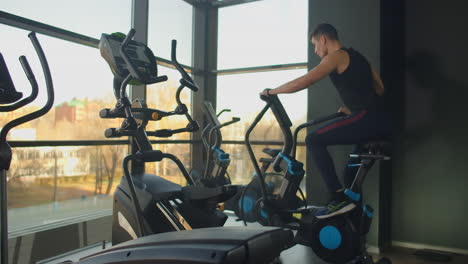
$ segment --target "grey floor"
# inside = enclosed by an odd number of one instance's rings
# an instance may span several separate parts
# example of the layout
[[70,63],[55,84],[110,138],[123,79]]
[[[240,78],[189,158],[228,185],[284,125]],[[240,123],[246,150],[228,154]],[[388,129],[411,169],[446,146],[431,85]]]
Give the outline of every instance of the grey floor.
[[[421,257],[414,254],[418,250],[405,248],[393,247],[380,254],[371,254],[375,262],[376,261],[383,257],[389,258],[392,262],[392,264],[441,264],[445,263],[452,264],[468,264],[468,256],[451,253],[441,253],[448,256],[452,259],[446,262]],[[315,255],[311,248],[300,245],[295,246],[282,252],[280,259],[282,264],[303,264],[307,263],[318,264],[328,264]],[[243,222],[236,222],[234,217],[230,217],[226,225],[234,226],[243,225]]]
[[373,258],[375,259],[384,256],[389,258],[392,260],[392,264],[445,264],[443,263],[452,264],[468,264],[468,255],[463,255],[452,253],[442,253],[442,254],[450,257],[452,259],[449,261],[437,261],[433,259],[425,258],[418,256],[417,257],[414,253],[418,250],[414,249],[402,248],[398,247],[394,247],[386,251],[380,255]]
[[[54,212],[54,221],[65,219],[72,217],[76,212],[70,208],[76,208],[77,204],[89,204],[92,211],[104,208],[109,208],[110,201],[106,199],[98,200],[78,201],[74,204],[69,206],[64,204],[59,205],[60,208],[50,205],[39,208],[34,208],[34,210],[26,209],[21,209],[13,210],[9,216],[19,221],[13,221],[18,229],[24,228],[34,224],[51,224],[47,220],[47,215],[50,217],[51,212]],[[415,249],[396,248],[392,248],[379,255],[374,255],[373,258],[378,259],[383,256],[389,257],[393,264],[434,264],[438,263],[463,264],[468,264],[468,256],[453,254],[448,254],[452,260],[448,262],[442,262],[429,259],[414,255]],[[280,257],[281,263],[286,264],[300,264],[304,263],[323,264],[327,264],[316,256],[310,248],[301,245],[297,245],[287,250],[283,251]],[[89,247],[83,251],[75,252],[71,255],[58,256],[45,262],[40,262],[51,264],[59,263],[66,260],[78,260],[79,258],[101,250],[103,245],[97,245],[94,247]],[[243,226],[243,223],[235,221],[235,217],[231,216],[225,226]],[[36,216],[33,218],[29,217],[32,215]]]
[[[386,257],[390,258],[393,264],[439,264],[443,263],[454,264],[468,264],[468,256],[453,254],[447,254],[452,258],[451,261],[445,262],[437,261],[423,258],[414,255],[415,249],[397,248],[395,247],[380,255],[374,255],[373,257],[375,261],[382,257]],[[327,264],[314,255],[311,249],[303,246],[298,245],[282,252],[280,259],[282,264],[286,264],[290,263],[299,264],[311,263],[316,264]],[[67,260],[72,260],[76,261],[80,258],[91,254],[100,251],[100,245],[95,247],[91,247],[83,251],[78,252],[70,257],[70,255],[62,256],[46,261],[38,263],[36,264],[57,264]]]

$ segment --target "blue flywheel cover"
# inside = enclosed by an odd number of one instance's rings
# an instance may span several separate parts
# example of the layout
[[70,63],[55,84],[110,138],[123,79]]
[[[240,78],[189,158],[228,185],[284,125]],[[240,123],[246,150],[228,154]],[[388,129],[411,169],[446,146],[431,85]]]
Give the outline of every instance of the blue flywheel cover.
[[319,235],[319,239],[323,247],[324,247],[330,250],[334,250],[338,248],[341,244],[342,242],[342,238],[341,233],[336,227],[329,225],[327,225],[320,230]]
[[[239,199],[239,205],[238,203],[239,209],[243,209],[244,212],[247,213],[252,211],[253,207],[253,200],[251,196],[246,195]],[[242,204],[243,202],[243,206],[242,208]]]

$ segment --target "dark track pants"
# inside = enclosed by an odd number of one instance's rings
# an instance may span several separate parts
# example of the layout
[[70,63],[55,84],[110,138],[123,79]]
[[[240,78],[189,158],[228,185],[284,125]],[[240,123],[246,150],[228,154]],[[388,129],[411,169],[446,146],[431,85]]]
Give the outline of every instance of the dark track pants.
[[[363,143],[387,137],[389,133],[389,124],[383,114],[379,114],[375,111],[362,110],[348,116],[337,119],[319,128],[307,135],[306,139],[306,143],[309,153],[313,160],[315,165],[322,176],[331,195],[338,190],[343,188],[338,178],[333,161],[327,149],[327,146],[336,145],[355,145],[353,153],[361,151]],[[351,184],[357,171],[357,167],[350,167],[346,166],[344,173],[344,181],[345,187],[350,187]],[[354,163],[357,161],[350,160],[348,164]]]

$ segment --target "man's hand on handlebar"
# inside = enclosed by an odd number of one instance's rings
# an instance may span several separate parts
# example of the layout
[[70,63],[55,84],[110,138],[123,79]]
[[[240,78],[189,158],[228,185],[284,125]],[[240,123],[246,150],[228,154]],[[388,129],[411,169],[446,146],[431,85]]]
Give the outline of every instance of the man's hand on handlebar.
[[345,114],[346,115],[351,115],[351,111],[345,106],[341,107],[340,107],[337,112],[340,112]]
[[271,89],[267,89],[263,90],[260,94],[260,96],[268,96],[273,95],[271,93]]

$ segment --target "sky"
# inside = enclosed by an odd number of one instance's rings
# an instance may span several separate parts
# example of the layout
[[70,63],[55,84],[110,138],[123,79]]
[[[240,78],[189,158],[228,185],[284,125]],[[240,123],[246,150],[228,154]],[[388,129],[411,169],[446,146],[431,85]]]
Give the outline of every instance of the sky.
[[[219,9],[218,45],[218,68],[223,69],[303,62],[307,62],[307,0],[264,0],[255,2]],[[1,0],[0,10],[98,39],[101,33],[126,32],[131,28],[131,0]],[[38,36],[49,62],[56,91],[56,104],[76,98],[98,98],[112,96],[112,74],[97,49],[42,35]],[[149,0],[149,46],[156,56],[170,59],[170,40],[178,39],[178,58],[181,63],[191,66],[192,22],[192,6],[181,0]],[[258,93],[265,88],[273,88],[305,73],[305,69],[224,76],[219,77],[218,108],[236,108],[240,115],[259,110]],[[19,55],[26,55],[42,87],[43,83],[42,72],[37,57],[27,36],[27,31],[0,24],[1,37],[0,51],[4,56],[17,89],[29,95],[30,87],[18,61]],[[286,107],[299,116],[306,113],[306,90],[298,94],[283,96]],[[241,99],[243,104],[234,104]],[[37,102],[44,102],[45,98]]]

